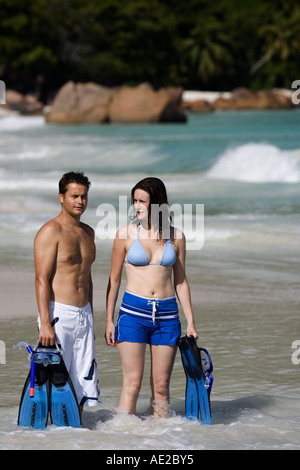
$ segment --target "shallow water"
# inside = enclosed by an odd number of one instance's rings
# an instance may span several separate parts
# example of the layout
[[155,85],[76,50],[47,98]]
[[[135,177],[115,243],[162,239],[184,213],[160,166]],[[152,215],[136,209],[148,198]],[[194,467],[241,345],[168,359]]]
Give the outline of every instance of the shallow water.
[[[150,400],[149,383],[149,357],[147,363],[143,385],[138,405],[138,417],[112,413],[118,402],[121,383],[121,371],[118,352],[106,346],[103,338],[104,316],[96,311],[96,332],[101,391],[101,405],[84,412],[83,419],[84,428],[80,430],[60,429],[50,425],[45,431],[23,430],[16,425],[19,399],[28,368],[27,353],[7,347],[7,364],[1,366],[0,449],[60,449],[155,450],[248,449],[300,449],[300,431],[299,366],[292,363],[292,341],[299,336],[299,313],[297,301],[298,292],[293,296],[290,287],[290,299],[284,298],[284,283],[280,284],[275,275],[275,285],[280,289],[275,292],[270,288],[274,286],[273,269],[269,277],[265,267],[259,276],[256,261],[254,269],[249,266],[244,275],[239,273],[238,282],[221,272],[209,267],[210,258],[203,269],[208,275],[198,297],[204,301],[199,305],[197,295],[193,296],[197,304],[195,314],[200,334],[200,344],[210,351],[214,364],[214,382],[212,394],[212,426],[206,426],[187,420],[184,416],[184,402],[185,376],[178,352],[171,381],[171,418],[159,420],[146,416]],[[1,333],[8,347],[22,337],[35,343],[35,318],[0,322]],[[196,291],[197,285],[191,280],[192,291]],[[215,281],[212,285],[207,281],[210,277]]]
[[[82,429],[56,428],[50,424],[44,432],[19,428],[16,423],[21,392],[29,367],[25,351],[13,350],[12,345],[22,338],[35,344],[36,332],[35,312],[30,318],[18,318],[17,313],[1,312],[0,339],[6,344],[6,364],[0,364],[0,449],[55,449],[156,450],[193,451],[207,449],[300,449],[300,407],[299,384],[300,364],[292,360],[293,342],[300,339],[299,310],[300,303],[299,266],[300,113],[296,112],[260,113],[244,112],[191,117],[187,125],[145,126],[46,126],[40,118],[11,118],[0,121],[0,208],[0,259],[3,269],[26,270],[26,275],[33,276],[32,244],[36,230],[59,210],[57,202],[57,181],[63,171],[80,167],[91,177],[93,184],[85,220],[96,228],[99,221],[96,210],[100,203],[110,203],[118,209],[120,195],[129,197],[130,188],[139,178],[149,174],[161,176],[166,182],[171,203],[204,204],[204,247],[187,251],[187,272],[191,287],[195,318],[200,336],[198,344],[210,352],[214,365],[214,383],[212,393],[212,426],[203,426],[184,417],[185,376],[178,352],[171,381],[171,418],[159,420],[147,416],[150,397],[149,378],[149,357],[138,406],[138,418],[113,412],[118,402],[122,378],[118,352],[106,346],[103,336],[106,280],[108,276],[112,238],[96,239],[97,259],[94,266],[96,299],[95,307],[97,356],[100,376],[101,404],[84,412]],[[12,309],[19,305],[15,292],[12,298]],[[193,229],[187,233],[187,240],[193,240]]]

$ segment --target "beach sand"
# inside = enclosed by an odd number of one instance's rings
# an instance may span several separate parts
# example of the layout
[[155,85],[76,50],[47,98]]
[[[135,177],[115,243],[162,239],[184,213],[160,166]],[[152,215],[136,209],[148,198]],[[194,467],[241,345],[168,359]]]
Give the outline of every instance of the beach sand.
[[37,308],[36,303],[34,287],[34,272],[19,268],[17,269],[13,268],[5,269],[7,268],[1,270],[0,275],[0,282],[1,286],[0,297],[1,306],[0,313],[0,320],[9,320],[14,318],[31,317],[36,317]]
[[[1,284],[0,299],[1,304],[0,313],[0,321],[7,321],[20,318],[36,319],[38,312],[35,294],[35,276],[34,269],[19,267],[10,267],[3,269],[0,273],[0,286]],[[192,293],[192,297],[195,310],[211,307],[212,308],[217,304],[222,304],[227,296],[226,286],[221,287],[225,280],[219,276],[218,283],[218,293],[211,287],[211,281],[205,282],[204,278],[201,281],[201,289],[199,292],[199,282],[193,272],[190,277],[189,282]],[[109,274],[109,267],[106,266],[101,269],[97,265],[93,273],[93,300],[94,312],[97,317],[105,317],[105,307],[106,291]],[[123,274],[123,279],[119,290],[118,303],[120,303],[125,287],[125,278]],[[118,312],[118,304],[116,310],[116,316]]]
[[[35,276],[34,270],[19,268],[10,268],[4,269],[0,272],[0,286],[1,284],[0,299],[1,304],[0,313],[0,320],[2,321],[20,318],[36,318],[38,313],[35,292],[34,278]],[[105,312],[105,295],[108,277],[106,272],[102,274],[93,274],[94,292],[94,299],[95,311],[103,315]]]
[[[196,270],[191,259],[187,260],[187,275],[192,297],[192,301],[196,316],[214,312],[220,309],[232,312],[241,308],[241,304],[252,306],[267,302],[274,307],[282,303],[286,305],[289,299],[284,295],[285,287],[278,285],[275,292],[272,288],[273,280],[265,278],[264,281],[255,278],[253,273],[249,272],[240,278],[238,285],[227,274],[228,266],[221,268],[217,271],[211,268],[209,261],[204,256],[202,270]],[[0,313],[0,321],[22,318],[29,318],[36,319],[38,313],[35,292],[34,268],[16,266],[3,268],[0,274],[0,300],[1,304]],[[97,262],[93,271],[93,300],[94,312],[97,317],[105,317],[106,288],[109,276],[109,265],[100,266]],[[125,289],[126,280],[123,272],[123,277],[119,292],[118,300],[116,308],[116,316],[118,312],[118,307]]]

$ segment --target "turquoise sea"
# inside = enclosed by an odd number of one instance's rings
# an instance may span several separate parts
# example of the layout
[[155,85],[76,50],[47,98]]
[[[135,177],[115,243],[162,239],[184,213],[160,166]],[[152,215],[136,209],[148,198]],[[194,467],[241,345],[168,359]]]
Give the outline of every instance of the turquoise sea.
[[[19,400],[29,364],[24,353],[12,349],[12,345],[20,339],[35,340],[35,310],[30,318],[2,311],[0,317],[0,340],[5,342],[7,354],[6,364],[0,364],[0,449],[153,449],[194,451],[205,449],[300,449],[300,357],[294,344],[300,340],[299,306],[300,256],[300,110],[287,111],[263,111],[219,112],[207,115],[189,115],[187,124],[133,125],[49,125],[40,117],[5,116],[0,119],[0,261],[2,270],[33,276],[33,239],[40,226],[59,212],[57,183],[63,172],[82,169],[92,180],[88,209],[82,219],[96,229],[97,258],[94,267],[96,339],[102,401],[99,407],[84,412],[84,429],[75,430],[50,426],[42,432],[18,428],[16,422]],[[190,283],[195,316],[200,336],[198,344],[208,349],[214,362],[214,384],[212,392],[212,426],[204,426],[184,418],[185,377],[178,353],[171,384],[171,418],[164,420],[156,420],[146,416],[150,397],[148,365],[139,402],[139,417],[114,415],[112,411],[117,404],[121,386],[121,371],[118,353],[104,345],[105,295],[113,236],[119,223],[126,222],[131,187],[140,179],[149,175],[159,176],[166,183],[170,204],[177,210],[177,221],[182,221],[188,244],[187,257],[187,273]],[[204,210],[204,225],[197,225],[197,205]],[[195,244],[195,237],[201,228],[203,243]]]

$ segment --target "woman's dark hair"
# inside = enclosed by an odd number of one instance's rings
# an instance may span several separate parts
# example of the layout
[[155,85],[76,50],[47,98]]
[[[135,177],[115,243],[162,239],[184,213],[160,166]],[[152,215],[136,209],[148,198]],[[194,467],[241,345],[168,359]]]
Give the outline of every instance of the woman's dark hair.
[[149,194],[150,198],[148,217],[148,226],[150,229],[153,224],[158,231],[160,240],[165,240],[169,238],[174,239],[173,230],[171,226],[172,219],[171,219],[167,194],[166,188],[163,182],[159,178],[153,177],[147,177],[138,182],[131,190],[131,194],[132,204],[134,204],[134,194],[137,189],[145,190]]
[[60,194],[64,194],[67,192],[67,188],[68,184],[72,183],[76,183],[82,185],[86,186],[86,188],[88,192],[91,184],[91,183],[87,177],[85,176],[83,172],[79,172],[79,171],[75,172],[71,171],[72,172],[65,173],[62,177],[59,182],[59,192]]

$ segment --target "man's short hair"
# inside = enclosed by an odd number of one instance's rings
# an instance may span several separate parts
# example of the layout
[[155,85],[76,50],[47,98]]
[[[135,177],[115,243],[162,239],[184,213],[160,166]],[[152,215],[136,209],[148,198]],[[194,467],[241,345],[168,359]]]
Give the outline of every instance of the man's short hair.
[[72,183],[76,183],[82,185],[86,186],[86,188],[88,192],[91,184],[91,183],[88,178],[88,177],[85,176],[83,172],[79,172],[79,171],[75,172],[71,171],[72,172],[65,173],[62,177],[59,182],[59,193],[64,195],[67,191],[67,188],[68,184]]

